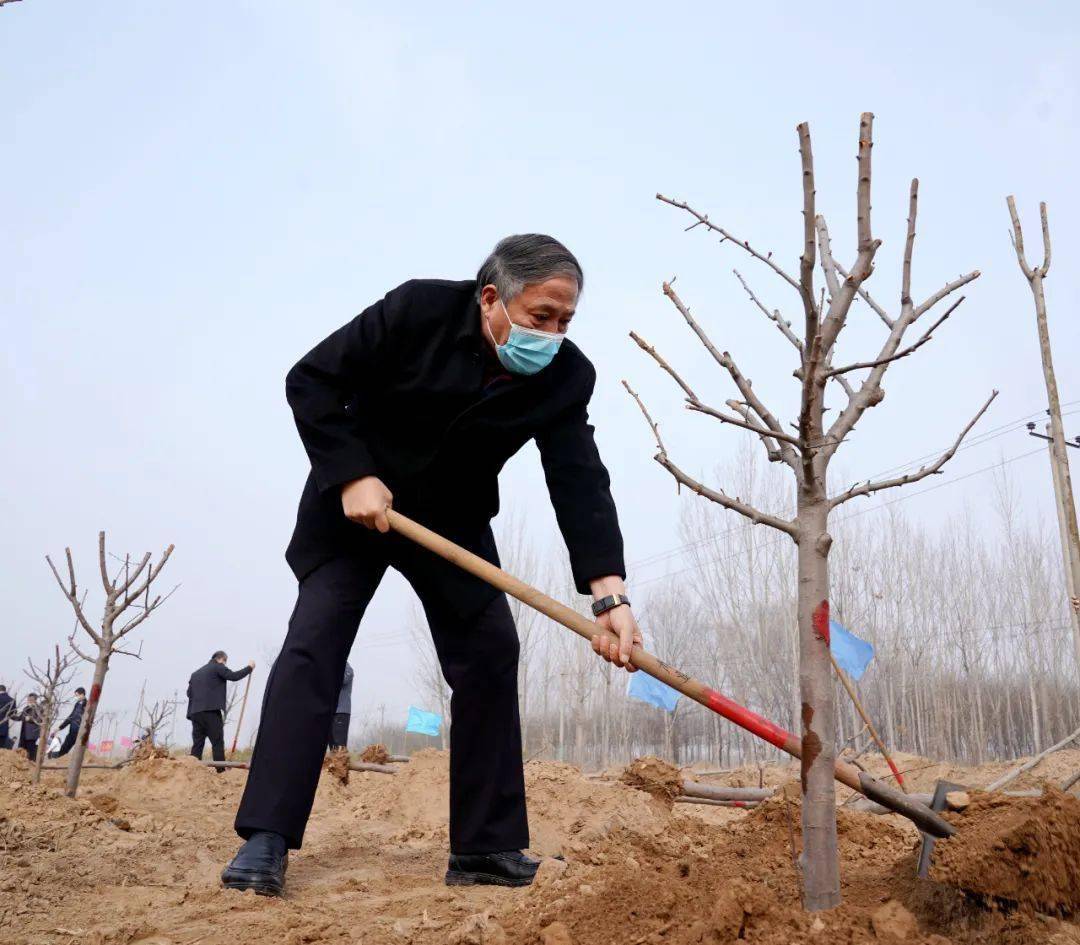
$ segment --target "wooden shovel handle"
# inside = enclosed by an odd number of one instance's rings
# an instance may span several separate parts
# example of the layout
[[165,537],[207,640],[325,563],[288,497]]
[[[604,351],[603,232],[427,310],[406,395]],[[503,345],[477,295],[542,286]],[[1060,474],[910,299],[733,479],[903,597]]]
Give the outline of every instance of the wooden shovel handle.
[[[386,509],[388,524],[396,532],[515,598],[590,641],[600,630],[595,622],[474,554],[394,510]],[[798,737],[635,645],[629,660],[637,668],[796,758],[802,758],[802,746]],[[911,819],[924,831],[936,837],[946,837],[955,832],[950,824],[923,804],[913,801],[906,795],[860,771],[852,765],[838,761],[835,767],[835,777],[846,786]]]

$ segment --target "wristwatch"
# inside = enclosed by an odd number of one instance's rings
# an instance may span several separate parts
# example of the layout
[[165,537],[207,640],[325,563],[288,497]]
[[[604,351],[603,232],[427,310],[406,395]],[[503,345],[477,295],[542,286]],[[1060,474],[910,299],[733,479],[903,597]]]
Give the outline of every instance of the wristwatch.
[[604,597],[596,601],[591,605],[593,615],[597,617],[621,605],[630,605],[630,600],[626,595],[620,594],[612,594]]

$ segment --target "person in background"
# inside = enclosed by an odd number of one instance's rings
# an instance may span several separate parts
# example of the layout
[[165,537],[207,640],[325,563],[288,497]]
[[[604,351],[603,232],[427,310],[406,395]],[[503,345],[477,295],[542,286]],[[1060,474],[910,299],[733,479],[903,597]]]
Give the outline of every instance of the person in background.
[[192,723],[192,755],[201,760],[206,740],[210,740],[213,760],[224,761],[224,716],[227,683],[237,681],[250,675],[256,663],[251,661],[242,669],[233,672],[227,666],[227,654],[223,651],[215,651],[209,662],[192,673],[187,689],[188,704],[186,716]]
[[19,747],[25,749],[29,759],[36,760],[38,746],[43,718],[42,706],[38,702],[38,696],[34,693],[30,693],[27,697],[27,704],[18,716],[22,723],[20,731]]
[[86,692],[83,687],[77,687],[75,691],[75,702],[68,716],[58,727],[57,732],[67,727],[68,731],[58,750],[49,753],[48,758],[57,758],[66,755],[74,745],[79,733],[87,701]]
[[10,748],[13,744],[9,730],[12,720],[15,716],[15,700],[11,698],[11,694],[6,686],[0,686],[0,748]]
[[8,692],[6,686],[0,684],[0,749],[12,749],[13,743],[9,733],[9,726],[16,713],[16,702]]
[[350,664],[346,661],[344,676],[331,726],[328,744],[330,751],[347,749],[348,735],[351,717],[351,690],[354,676],[354,672]]

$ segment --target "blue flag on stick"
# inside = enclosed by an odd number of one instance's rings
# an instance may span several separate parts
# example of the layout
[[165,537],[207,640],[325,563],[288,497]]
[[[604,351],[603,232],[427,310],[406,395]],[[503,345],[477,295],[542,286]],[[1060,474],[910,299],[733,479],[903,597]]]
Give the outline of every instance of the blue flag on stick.
[[414,732],[431,736],[439,736],[442,722],[442,716],[436,713],[425,711],[410,705],[408,713],[408,720],[406,726],[406,732]]
[[674,711],[680,696],[679,692],[660,681],[640,670],[631,674],[628,684],[627,693],[631,697],[653,705],[669,712]]
[[854,680],[860,679],[874,656],[874,649],[872,644],[859,638],[848,631],[837,620],[829,619],[830,647],[837,664]]

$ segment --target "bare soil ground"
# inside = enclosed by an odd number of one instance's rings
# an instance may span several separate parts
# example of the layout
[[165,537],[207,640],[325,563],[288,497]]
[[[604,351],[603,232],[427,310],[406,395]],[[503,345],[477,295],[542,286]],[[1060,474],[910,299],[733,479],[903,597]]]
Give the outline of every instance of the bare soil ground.
[[[534,853],[566,859],[547,861],[531,889],[445,888],[448,773],[444,753],[419,752],[396,776],[352,772],[347,784],[324,772],[305,846],[290,859],[288,896],[280,901],[220,890],[217,874],[238,845],[230,824],[247,772],[217,773],[188,759],[149,758],[117,771],[86,771],[79,799],[70,801],[60,792],[62,771],[31,787],[27,762],[0,751],[0,943],[7,945],[208,945],[359,943],[386,945],[514,943],[530,945],[688,945],[700,943],[872,943],[1080,945],[1077,847],[1080,801],[1057,793],[1040,802],[1003,802],[974,793],[971,808],[958,816],[959,838],[941,844],[933,881],[914,877],[918,835],[904,820],[840,810],[839,821],[844,905],[827,913],[808,915],[801,911],[791,843],[799,844],[799,800],[777,796],[751,811],[677,804],[617,780],[587,779],[569,765],[532,761],[526,768]],[[976,786],[1010,768],[1006,763],[968,770],[901,756],[913,789],[928,790],[937,776]],[[793,766],[747,767],[703,780],[732,786],[783,785],[798,777]],[[1080,751],[1061,752],[1009,787],[1030,787],[1080,770]]]

